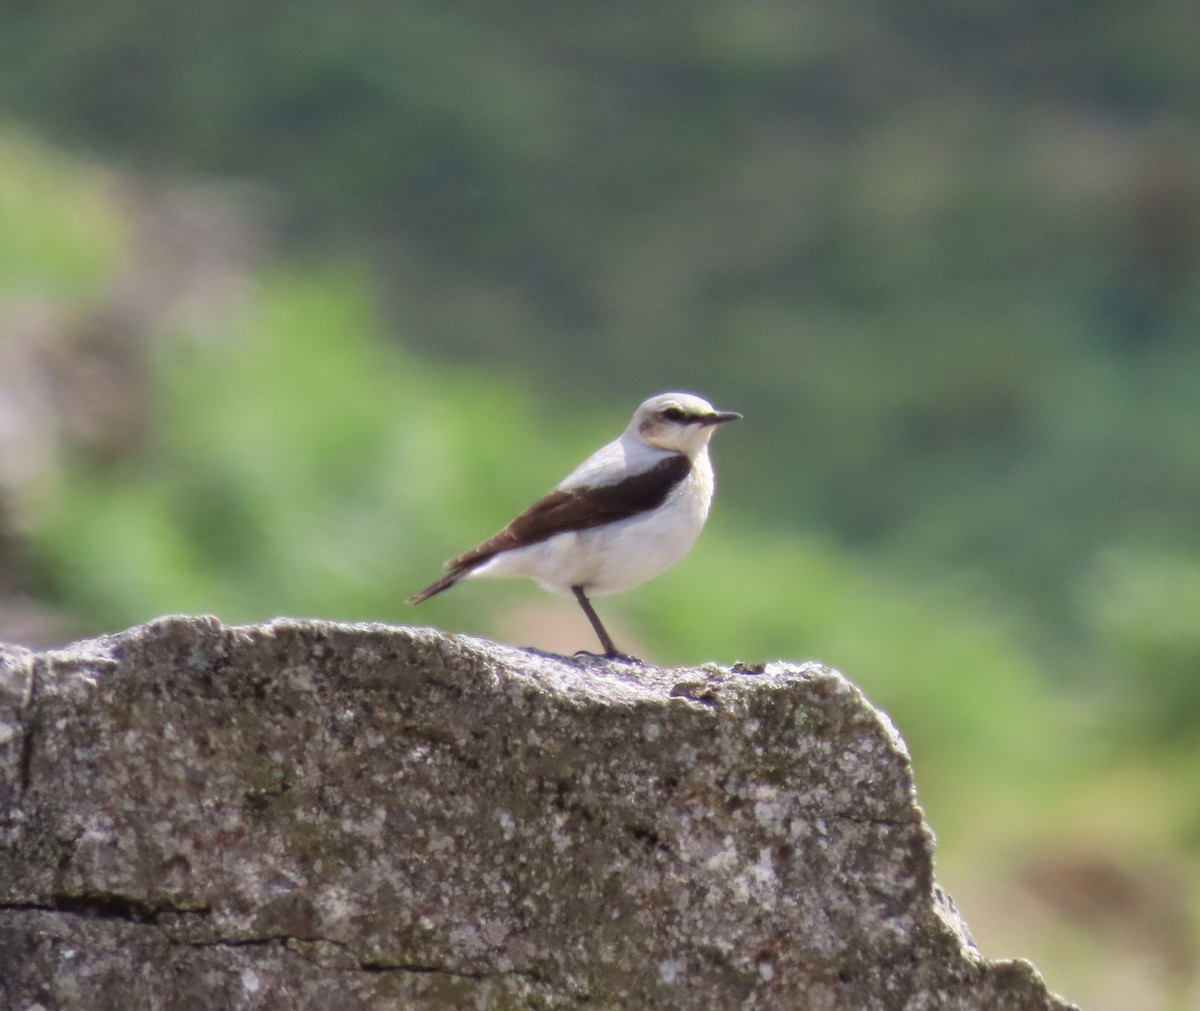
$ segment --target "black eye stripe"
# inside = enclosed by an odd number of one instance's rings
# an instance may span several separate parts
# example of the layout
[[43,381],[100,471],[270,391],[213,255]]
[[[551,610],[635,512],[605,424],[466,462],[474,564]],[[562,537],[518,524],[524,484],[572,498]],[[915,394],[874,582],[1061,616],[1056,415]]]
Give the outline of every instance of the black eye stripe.
[[664,409],[660,412],[660,416],[669,421],[678,422],[683,422],[689,420],[687,414],[680,407],[672,406]]

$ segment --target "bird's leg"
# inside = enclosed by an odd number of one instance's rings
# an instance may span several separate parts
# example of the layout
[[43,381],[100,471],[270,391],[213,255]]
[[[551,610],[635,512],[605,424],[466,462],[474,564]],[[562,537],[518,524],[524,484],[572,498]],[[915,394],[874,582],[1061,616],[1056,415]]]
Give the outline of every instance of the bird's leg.
[[624,655],[618,651],[612,639],[607,632],[586,595],[581,585],[574,585],[572,590],[578,602],[592,626],[605,650],[604,657],[610,659],[618,659],[637,662],[635,658]]
[[579,604],[592,626],[604,648],[606,657],[613,658],[621,655],[607,632],[585,593],[582,585],[574,585],[572,590]]

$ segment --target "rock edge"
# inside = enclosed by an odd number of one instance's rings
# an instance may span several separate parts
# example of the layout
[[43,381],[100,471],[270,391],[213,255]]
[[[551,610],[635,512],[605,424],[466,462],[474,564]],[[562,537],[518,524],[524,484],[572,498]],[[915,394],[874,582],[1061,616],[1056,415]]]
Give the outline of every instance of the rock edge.
[[292,620],[229,628],[210,618],[173,617],[51,652],[0,646],[0,1005],[22,1009],[301,1009],[615,1008],[912,1011],[919,1009],[1067,1009],[1026,961],[983,959],[933,876],[933,840],[918,806],[906,748],[891,723],[839,674],[817,665],[669,670],[583,662],[426,629]]

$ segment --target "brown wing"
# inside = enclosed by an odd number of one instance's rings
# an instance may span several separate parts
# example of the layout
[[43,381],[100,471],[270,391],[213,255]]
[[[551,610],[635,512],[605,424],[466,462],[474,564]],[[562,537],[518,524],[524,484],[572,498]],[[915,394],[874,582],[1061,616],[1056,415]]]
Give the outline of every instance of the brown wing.
[[555,490],[531,506],[516,518],[503,530],[477,547],[450,561],[448,567],[454,569],[473,567],[501,552],[539,542],[560,533],[585,529],[631,517],[660,506],[670,493],[690,472],[691,462],[684,454],[673,454],[652,467],[612,484],[579,487],[566,490]]
[[560,533],[585,529],[631,517],[660,506],[670,493],[690,472],[691,462],[684,454],[672,454],[652,467],[612,484],[555,490],[531,506],[493,537],[447,563],[448,574],[410,599],[411,603],[418,603],[450,587],[470,571],[501,552],[540,542]]

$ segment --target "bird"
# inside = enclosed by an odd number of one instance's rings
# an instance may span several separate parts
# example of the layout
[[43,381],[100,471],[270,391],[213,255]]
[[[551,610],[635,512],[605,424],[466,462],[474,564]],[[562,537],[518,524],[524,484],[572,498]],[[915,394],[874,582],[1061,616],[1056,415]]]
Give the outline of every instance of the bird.
[[447,574],[408,599],[416,605],[468,578],[529,577],[544,588],[577,601],[599,639],[605,659],[641,662],[619,651],[589,599],[629,589],[663,573],[689,553],[707,518],[715,484],[707,446],[716,427],[742,417],[738,412],[718,410],[701,397],[687,393],[663,393],[639,404],[623,434],[591,455],[556,486],[489,539],[446,563]]

